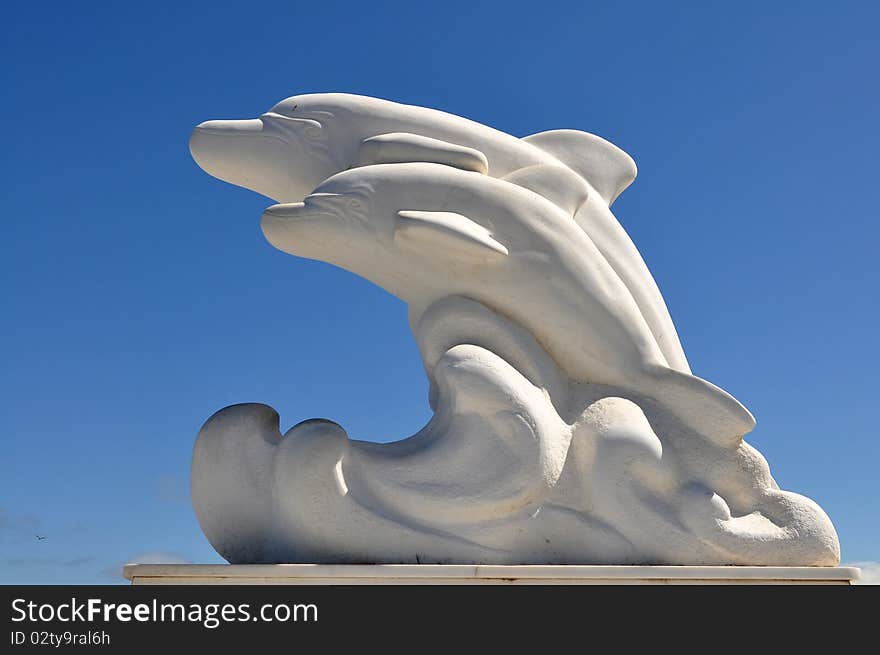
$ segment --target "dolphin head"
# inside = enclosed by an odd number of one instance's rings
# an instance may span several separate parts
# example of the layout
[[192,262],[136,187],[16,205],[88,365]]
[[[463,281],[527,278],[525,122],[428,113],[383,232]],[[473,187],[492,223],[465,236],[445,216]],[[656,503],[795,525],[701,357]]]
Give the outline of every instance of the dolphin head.
[[[382,164],[355,168],[333,176],[320,185],[301,202],[274,205],[265,210],[261,224],[265,236],[272,245],[284,252],[337,265],[370,280],[402,299],[448,283],[450,274],[462,267],[478,267],[507,254],[506,248],[492,238],[490,230],[493,220],[486,210],[501,192],[497,185],[510,186],[477,173],[460,171],[444,165],[428,163]],[[478,222],[458,212],[469,211],[480,218]]]
[[213,176],[236,185],[250,189],[280,202],[298,202],[322,181],[346,167],[344,160],[347,154],[336,138],[334,113],[323,107],[319,96],[303,95],[286,99],[258,118],[245,120],[212,120],[204,122],[194,128],[189,143],[191,154],[200,167]]
[[390,243],[394,209],[381,194],[380,182],[365,169],[353,169],[330,177],[319,185],[300,202],[282,203],[268,207],[263,213],[261,227],[268,241],[278,249],[291,254],[312,259],[318,259],[346,267],[350,259],[383,249]]

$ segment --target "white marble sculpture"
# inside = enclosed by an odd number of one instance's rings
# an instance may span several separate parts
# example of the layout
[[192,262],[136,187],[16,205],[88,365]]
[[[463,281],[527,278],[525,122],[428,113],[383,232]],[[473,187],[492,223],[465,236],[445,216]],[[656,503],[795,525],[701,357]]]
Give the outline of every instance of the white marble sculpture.
[[342,93],[290,97],[256,120],[204,122],[192,132],[192,157],[210,174],[277,200],[261,217],[267,241],[282,251],[335,264],[374,282],[407,303],[411,325],[430,381],[431,422],[412,437],[386,444],[351,440],[341,426],[326,420],[306,421],[281,434],[277,412],[261,404],[226,407],[208,420],[197,438],[192,465],[192,495],[198,519],[211,544],[230,562],[474,563],[838,565],[840,545],[830,520],[812,500],[778,488],[763,457],[741,438],[755,426],[751,414],[729,394],[691,373],[669,313],[647,266],[608,206],[637,174],[632,158],[602,138],[574,130],[554,130],[519,139],[477,123],[438,111]]

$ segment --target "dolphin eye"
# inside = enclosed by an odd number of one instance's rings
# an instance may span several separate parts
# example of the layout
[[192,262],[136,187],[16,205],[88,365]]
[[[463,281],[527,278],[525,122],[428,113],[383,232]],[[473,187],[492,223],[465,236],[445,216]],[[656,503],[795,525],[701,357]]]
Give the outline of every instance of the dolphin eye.
[[319,137],[321,134],[321,129],[320,125],[314,124],[309,124],[304,128],[304,132],[308,137],[315,138]]
[[355,199],[351,199],[348,204],[350,208],[355,209],[361,209],[363,205],[362,204],[359,200]]

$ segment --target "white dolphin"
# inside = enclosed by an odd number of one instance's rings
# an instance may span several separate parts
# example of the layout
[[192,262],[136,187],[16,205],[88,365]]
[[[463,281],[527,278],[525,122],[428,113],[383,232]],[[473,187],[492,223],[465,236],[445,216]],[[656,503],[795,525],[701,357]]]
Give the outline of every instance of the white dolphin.
[[424,310],[446,296],[470,297],[527,328],[571,380],[616,386],[656,400],[699,434],[719,444],[733,444],[754,427],[754,417],[729,394],[702,379],[670,367],[630,292],[590,239],[559,206],[529,190],[507,182],[433,163],[376,164],[333,175],[300,203],[278,204],[265,210],[261,225],[269,243],[290,254],[326,261],[365,277],[408,303],[414,331]]
[[193,130],[189,147],[196,162],[207,172],[220,179],[254,190],[279,202],[298,202],[329,176],[354,167],[381,163],[428,162],[444,164],[505,179],[543,195],[572,215],[629,290],[669,367],[690,374],[690,369],[671,318],[657,285],[636,247],[608,207],[636,176],[636,164],[624,151],[598,136],[575,130],[551,130],[520,139],[471,120],[436,110],[351,94],[327,93],[294,96],[281,102],[259,118],[246,120],[213,120],[202,123]]

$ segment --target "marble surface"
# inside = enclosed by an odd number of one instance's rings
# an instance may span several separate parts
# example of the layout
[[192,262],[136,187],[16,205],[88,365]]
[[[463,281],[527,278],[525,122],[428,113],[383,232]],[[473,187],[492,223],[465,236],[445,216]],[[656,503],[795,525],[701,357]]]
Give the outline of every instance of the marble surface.
[[859,577],[859,569],[846,567],[662,566],[558,566],[426,565],[319,565],[297,564],[257,565],[141,565],[125,566],[124,576],[134,584],[277,584],[302,585],[407,584],[732,584],[850,584]]

